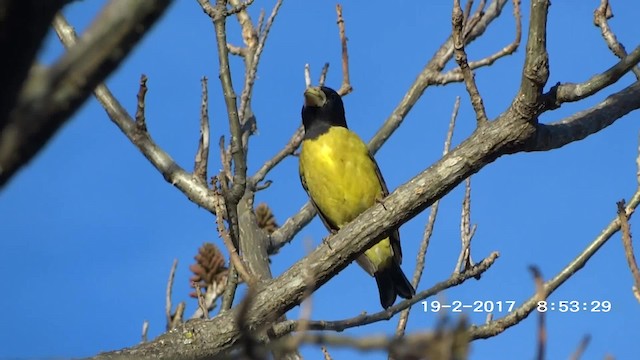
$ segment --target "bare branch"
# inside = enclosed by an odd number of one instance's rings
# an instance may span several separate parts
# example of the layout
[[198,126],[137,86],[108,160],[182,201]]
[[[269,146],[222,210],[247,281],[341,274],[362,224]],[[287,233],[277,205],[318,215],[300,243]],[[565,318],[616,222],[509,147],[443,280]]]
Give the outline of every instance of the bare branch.
[[462,209],[461,218],[461,224],[460,228],[461,232],[461,249],[454,272],[462,271],[474,265],[471,256],[471,241],[475,233],[477,227],[475,224],[471,226],[471,178],[467,178],[465,181],[465,192]]
[[601,102],[590,108],[576,113],[558,121],[548,124],[537,124],[536,139],[528,144],[525,151],[546,151],[552,149],[559,148],[572,142],[581,140],[609,126],[622,117],[632,111],[640,108],[640,81],[632,84],[626,88],[608,97]]
[[320,86],[324,86],[326,81],[326,77],[329,69],[329,64],[328,62],[323,65],[319,79],[318,84]]
[[[131,3],[127,0],[111,0],[83,36],[83,41],[72,47],[61,59],[48,69],[38,68],[33,71],[22,87],[8,121],[0,133],[0,186],[4,185],[17,171],[33,157],[84,102],[96,86],[115,70],[146,32],[160,17],[172,1],[168,0],[147,1]],[[62,3],[58,0],[43,9],[53,10]],[[57,15],[54,21],[54,28],[59,29],[61,16]],[[58,32],[59,37],[69,35]],[[18,77],[10,76],[9,79],[18,79]]]
[[[539,310],[538,315],[538,328],[537,355],[536,360],[544,360],[545,356],[545,352],[547,339],[547,335],[545,319],[545,312]],[[545,292],[544,281],[541,273],[538,268],[534,266],[530,266],[530,270],[533,274],[536,291],[537,301],[545,301],[547,297],[547,293]]]
[[[354,317],[346,319],[333,321],[309,321],[307,325],[309,330],[328,330],[340,332],[350,328],[357,327],[389,319],[399,311],[407,309],[411,306],[427,298],[435,295],[449,288],[457,286],[463,283],[470,278],[475,277],[485,272],[492,266],[499,256],[498,252],[493,252],[486,258],[475,266],[461,273],[452,274],[448,279],[437,283],[428,289],[417,293],[411,300],[404,300],[398,303],[386,310],[368,315],[364,313]],[[278,336],[297,330],[299,326],[298,322],[292,320],[276,324],[275,331]]]
[[225,15],[227,16],[231,16],[236,14],[247,9],[252,3],[253,5],[254,0],[247,0],[237,5],[235,5],[231,8],[227,10],[226,9]]
[[[241,94],[239,112],[239,119],[243,125],[248,119],[246,115],[248,107],[251,97],[254,83],[256,79],[258,66],[260,58],[265,46],[268,35],[275,19],[282,4],[282,0],[278,0],[275,5],[267,21],[263,31],[261,32],[254,50],[250,51],[249,54],[253,54],[253,58],[248,61],[245,61],[246,70],[244,87]],[[248,31],[254,33],[254,31],[250,19],[247,21],[241,21],[241,23],[245,29],[243,33]],[[248,46],[253,43],[249,41]]]
[[617,203],[618,211],[618,218],[620,223],[622,235],[622,239],[626,257],[628,265],[631,271],[634,281],[634,286],[636,289],[640,288],[640,271],[634,254],[634,250],[632,240],[630,225],[628,221],[629,216],[626,212],[624,199]]
[[[392,135],[418,100],[429,86],[437,84],[436,79],[453,55],[453,42],[450,36],[434,54],[406,93],[403,98],[385,121],[374,137],[369,142],[369,149],[374,155],[386,140]],[[484,33],[490,23],[500,15],[501,11],[507,2],[507,0],[493,0],[465,40],[467,45]]]
[[[545,296],[549,296],[560,286],[578,271],[584,267],[589,259],[616,233],[620,230],[620,223],[617,215],[602,232],[572,261],[552,279],[544,283],[544,289]],[[518,323],[524,319],[536,308],[539,297],[538,292],[519,307],[507,315],[488,324],[480,326],[472,326],[469,331],[472,339],[483,339],[495,336],[501,333],[508,328]],[[634,194],[626,207],[625,211],[630,216],[634,211],[640,202],[640,186]]]
[[221,308],[221,312],[231,309],[233,301],[234,300],[238,284],[238,274],[232,262],[229,265],[229,271],[222,300]]
[[321,346],[321,352],[322,350],[324,360],[332,360],[332,358],[329,353],[325,346]]
[[[522,26],[520,4],[520,0],[513,0],[514,9],[513,12],[516,27],[514,40],[509,44],[495,53],[476,61],[472,61],[468,63],[470,69],[474,70],[478,68],[492,65],[499,59],[510,55],[514,53],[520,45],[522,30]],[[460,67],[456,67],[446,73],[438,74],[434,77],[433,82],[439,85],[445,85],[452,82],[459,82],[465,80]],[[466,42],[468,37],[465,31],[465,40]]]
[[[134,121],[105,85],[99,84],[94,91],[94,95],[104,108],[110,118],[124,134],[140,151],[163,176],[165,180],[176,187],[182,192],[193,202],[215,214],[216,198],[208,187],[195,180],[192,175],[179,166],[175,161],[154,142],[148,132],[142,131],[136,126]],[[75,33],[63,17],[58,15],[54,23],[54,27],[64,45],[68,47],[73,46],[76,41]]]
[[[594,12],[594,24],[600,28],[603,37],[609,48],[618,58],[623,59],[627,56],[625,48],[617,39],[610,27],[607,20],[613,17],[613,14],[608,0],[601,0],[600,5]],[[640,80],[640,68],[633,66],[632,70],[638,80]]]
[[342,7],[340,4],[336,4],[337,21],[341,43],[342,53],[342,70],[343,78],[342,83],[340,87],[337,91],[341,96],[347,95],[353,90],[350,82],[349,73],[349,69],[348,52],[346,32],[345,28],[345,24],[342,12]]
[[304,67],[304,68],[305,88],[309,88],[311,85],[311,81],[310,66],[307,62]]
[[538,109],[542,103],[542,92],[549,76],[549,66],[548,53],[546,47],[546,31],[549,0],[532,0],[530,10],[530,19],[525,61],[520,88],[511,107],[522,108],[515,111],[526,114],[530,112],[539,113],[542,109]]
[[471,102],[476,114],[477,125],[480,127],[485,125],[488,120],[481,95],[478,90],[474,79],[474,75],[469,66],[464,46],[463,31],[463,12],[460,5],[460,0],[454,0],[454,4],[452,16],[453,32],[453,40],[455,56],[456,61],[459,65],[464,78],[465,85],[470,96]]
[[275,155],[269,160],[265,162],[259,170],[250,178],[249,183],[253,188],[257,187],[257,184],[264,179],[269,171],[270,171],[285,158],[293,154],[299,146],[302,140],[304,133],[304,129],[301,125],[293,135],[283,149],[282,149]]
[[147,82],[148,78],[142,73],[140,80],[139,90],[137,94],[137,103],[135,117],[135,124],[138,131],[143,132],[147,132],[146,120],[145,111],[145,99],[148,88],[147,87]]
[[218,232],[228,250],[230,258],[230,262],[233,263],[234,267],[240,276],[248,285],[253,286],[256,282],[252,275],[248,272],[242,260],[239,256],[238,251],[232,239],[229,231],[225,228],[224,224],[223,215],[224,211],[222,201],[219,201],[216,210],[216,223]]
[[[432,57],[399,103],[374,136],[369,142],[370,153],[375,154],[382,145],[400,125],[408,113],[422,95],[428,86],[436,84],[435,80],[452,56],[453,52],[452,41],[449,37]],[[271,235],[270,254],[290,242],[295,234],[312,220],[316,213],[311,203],[307,202],[300,211],[285,221],[281,227]],[[507,0],[493,0],[467,38],[468,44],[482,34],[490,23],[498,17]]]
[[148,320],[144,320],[143,322],[141,338],[141,342],[143,343],[148,341],[148,334],[149,322]]
[[275,342],[271,346],[286,349],[295,349],[298,343],[330,345],[334,347],[344,347],[363,351],[386,350],[391,358],[398,359],[466,359],[469,351],[469,341],[466,331],[466,322],[462,319],[450,329],[445,329],[441,326],[434,332],[417,333],[401,337],[377,336],[369,336],[358,338],[340,334],[320,333],[305,333],[297,335],[285,340]]
[[55,15],[69,0],[54,0],[50,1],[32,0],[5,0],[0,3],[0,11],[3,15],[0,21],[0,49],[3,49],[3,55],[0,59],[0,79],[3,79],[0,87],[0,130],[4,129],[7,122],[10,111],[15,107],[18,96],[33,64],[37,54],[47,34],[49,27]]
[[552,107],[556,107],[566,102],[573,102],[581,100],[588,97],[609,86],[617,82],[623,76],[636,66],[640,60],[640,45],[634,51],[621,59],[618,63],[602,73],[595,75],[588,80],[582,83],[569,83],[557,84],[551,88],[550,92],[544,95],[551,97],[546,103],[550,102]]
[[591,336],[589,335],[585,335],[582,339],[578,347],[575,352],[571,355],[570,360],[578,360],[581,358],[590,342],[591,338]]
[[[413,275],[412,282],[414,289],[417,289],[425,266],[425,262],[426,254],[434,228],[440,202],[438,199],[431,207],[429,217],[426,224],[416,261],[416,268]],[[460,105],[460,97],[458,96],[455,101],[452,114],[450,118],[449,125],[444,144],[443,157],[450,151],[451,143],[454,132],[456,121]],[[405,330],[411,308],[410,307],[401,312],[396,329],[396,335],[400,336],[404,335]],[[467,4],[474,2],[470,0]]]
[[202,87],[201,113],[200,120],[200,137],[194,163],[194,177],[204,184],[207,184],[207,174],[209,153],[210,131],[210,125],[208,111],[208,81],[207,77],[203,77],[201,81]]
[[[220,0],[216,0],[213,19],[217,43],[219,66],[219,75],[226,106],[231,136],[230,141],[231,153],[234,163],[233,184],[231,189],[224,194],[229,220],[232,225],[230,228],[235,238],[237,222],[237,215],[233,210],[244,193],[246,185],[246,154],[242,144],[242,130],[239,117],[236,99],[236,94],[233,87],[230,69],[226,33],[226,1]],[[204,7],[203,3],[208,3],[208,0],[197,0]]]
[[173,317],[171,312],[172,310],[172,289],[174,281],[175,275],[176,269],[177,271],[178,260],[174,259],[170,272],[166,288],[165,305],[166,325],[166,329],[169,330],[172,328],[173,321]]

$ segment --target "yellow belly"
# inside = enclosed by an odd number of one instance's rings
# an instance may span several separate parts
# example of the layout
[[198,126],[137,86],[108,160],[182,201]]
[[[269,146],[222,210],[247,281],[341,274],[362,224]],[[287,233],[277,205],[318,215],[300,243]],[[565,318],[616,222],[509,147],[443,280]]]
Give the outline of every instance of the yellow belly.
[[300,171],[305,180],[309,195],[326,218],[339,228],[351,221],[361,213],[373,205],[377,199],[383,199],[383,189],[376,173],[376,165],[370,157],[366,144],[354,133],[343,127],[333,127],[328,132],[313,140],[307,140],[303,142],[300,156]]
[[[310,197],[331,227],[341,228],[384,197],[384,192],[382,184],[377,172],[377,166],[369,154],[366,144],[355,134],[345,128],[339,127],[333,127],[326,133],[313,140],[304,140],[300,155],[300,173],[304,180]],[[385,238],[364,252],[364,255],[357,259],[359,264],[372,275],[380,269],[384,269],[391,265],[394,258],[394,254],[389,238]]]

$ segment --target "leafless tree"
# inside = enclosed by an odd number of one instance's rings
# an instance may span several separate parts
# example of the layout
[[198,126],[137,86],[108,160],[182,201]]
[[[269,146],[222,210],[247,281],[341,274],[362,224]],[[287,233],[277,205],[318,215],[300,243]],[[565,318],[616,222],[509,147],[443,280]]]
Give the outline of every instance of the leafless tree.
[[[286,157],[293,155],[302,140],[303,130],[299,128],[285,147],[250,175],[246,157],[256,120],[250,103],[261,56],[283,0],[279,0],[268,15],[263,12],[255,22],[247,10],[254,0],[197,0],[206,16],[210,17],[217,42],[219,73],[230,127],[229,142],[221,139],[218,146],[224,170],[210,175],[207,161],[210,151],[207,80],[203,80],[200,140],[192,172],[181,167],[154,141],[146,126],[145,110],[146,76],[141,76],[136,113],[132,116],[101,82],[112,72],[172,1],[142,1],[112,0],[80,40],[59,11],[67,1],[0,0],[0,19],[0,48],[13,50],[14,54],[0,59],[3,78],[0,102],[0,187],[31,159],[92,92],[108,113],[110,119],[164,177],[194,203],[216,216],[218,230],[230,256],[228,269],[214,248],[204,247],[200,250],[202,261],[195,282],[204,281],[204,288],[195,285],[199,306],[191,321],[184,322],[184,305],[172,312],[171,287],[175,270],[174,263],[167,291],[167,327],[169,331],[157,338],[130,348],[97,355],[96,359],[134,358],[201,359],[219,356],[261,358],[269,351],[279,358],[298,358],[297,349],[301,343],[342,345],[362,349],[386,349],[394,359],[463,359],[470,340],[492,337],[517,324],[534,311],[538,300],[544,299],[572,276],[613,234],[622,229],[627,258],[639,293],[640,277],[633,252],[628,220],[640,201],[640,190],[619,205],[619,211],[607,228],[555,276],[545,283],[537,270],[533,269],[537,291],[513,312],[480,325],[458,324],[423,333],[403,334],[410,306],[487,271],[499,256],[495,252],[475,264],[471,258],[471,241],[475,232],[470,220],[470,177],[504,155],[522,152],[550,151],[592,135],[640,107],[640,46],[627,54],[607,24],[612,12],[608,0],[603,0],[595,12],[595,24],[600,27],[605,43],[620,60],[615,65],[596,74],[583,83],[559,83],[544,92],[549,76],[549,57],[546,46],[549,0],[531,0],[520,86],[509,106],[494,119],[489,119],[474,78],[474,69],[492,65],[519,48],[522,34],[520,0],[467,1],[463,8],[459,0],[453,0],[451,34],[445,39],[368,145],[374,154],[399,126],[428,87],[463,82],[476,115],[476,130],[464,141],[452,148],[451,140],[460,99],[456,103],[442,158],[393,192],[385,200],[329,238],[277,278],[272,277],[269,260],[316,216],[310,202],[280,226],[265,232],[265,223],[269,223],[269,209],[254,210],[255,193],[268,187],[265,176]],[[337,321],[287,320],[284,313],[301,303],[383,235],[431,206],[431,212],[412,283],[419,283],[439,200],[466,179],[467,190],[461,220],[462,250],[455,270],[451,277],[382,312]],[[511,3],[515,20],[514,41],[481,60],[470,61],[464,48],[481,36]],[[570,102],[579,102],[618,82],[625,74],[633,72],[637,80],[597,104],[550,124],[539,123],[538,117]],[[333,332],[386,319],[402,311],[395,338],[351,338]],[[68,52],[50,67],[39,66],[33,59],[51,23]],[[343,97],[351,91],[345,22],[340,5],[336,8],[342,53],[342,84],[339,91]],[[244,61],[244,83],[234,87],[229,64],[231,56],[238,56]],[[227,23],[235,18],[241,28],[243,44],[237,47],[227,42]],[[248,284],[248,295],[232,307],[239,281]],[[540,317],[539,358],[545,351],[544,317]],[[211,303],[222,296],[221,311],[210,318]],[[457,64],[452,70],[444,69],[452,60]],[[324,82],[328,68],[324,67],[320,82]],[[25,37],[17,37],[28,28]],[[307,85],[312,82],[307,71]]]

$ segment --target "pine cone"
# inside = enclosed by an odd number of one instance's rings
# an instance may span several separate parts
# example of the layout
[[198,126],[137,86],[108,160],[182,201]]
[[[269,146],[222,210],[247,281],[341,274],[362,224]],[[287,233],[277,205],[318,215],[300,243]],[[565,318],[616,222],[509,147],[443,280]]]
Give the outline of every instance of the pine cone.
[[[200,287],[203,293],[206,292],[207,287],[216,282],[222,277],[226,275],[228,269],[225,265],[225,260],[223,255],[215,245],[211,243],[204,243],[199,249],[198,253],[194,258],[197,262],[189,267],[193,274],[193,275],[190,279],[191,287],[195,289],[194,283],[197,283]],[[189,294],[194,298],[198,298],[195,291]]]
[[254,210],[256,215],[258,226],[266,231],[270,234],[272,233],[279,227],[277,223],[274,215],[269,207],[266,203],[260,203]]

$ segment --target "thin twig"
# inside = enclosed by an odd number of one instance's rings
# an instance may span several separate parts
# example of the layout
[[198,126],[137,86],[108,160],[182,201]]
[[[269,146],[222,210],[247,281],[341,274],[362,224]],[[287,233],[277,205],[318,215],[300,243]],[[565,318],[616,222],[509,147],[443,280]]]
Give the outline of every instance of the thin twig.
[[258,66],[262,52],[263,52],[269,33],[277,15],[282,4],[282,0],[278,0],[274,6],[265,26],[260,35],[254,51],[249,52],[253,54],[253,58],[246,62],[247,68],[245,72],[245,81],[242,93],[241,93],[239,110],[239,119],[243,125],[248,119],[246,116],[254,84],[256,79]]
[[283,149],[282,149],[270,159],[266,161],[258,171],[250,178],[249,182],[254,188],[258,186],[258,183],[264,179],[268,173],[270,171],[278,164],[284,159],[288,156],[293,155],[296,150],[299,146],[302,140],[304,133],[304,129],[301,125],[295,132],[290,139]]
[[[555,277],[544,284],[544,290],[547,297],[551,294],[566,281],[584,267],[590,258],[616,233],[620,230],[620,224],[617,215],[600,234],[573,260],[560,271]],[[517,324],[528,316],[531,312],[535,310],[538,302],[538,294],[536,293],[519,307],[507,315],[482,326],[471,326],[469,332],[472,339],[484,339],[492,337]],[[640,186],[631,198],[625,210],[630,216],[640,203]]]
[[[432,236],[437,215],[440,201],[438,200],[432,204],[429,216],[423,235],[416,261],[416,268],[413,275],[412,282],[413,287],[417,288],[424,270],[427,250]],[[454,105],[452,114],[450,118],[449,125],[444,144],[443,157],[448,153],[450,149],[456,121],[460,105],[460,97],[457,95]],[[396,335],[400,336],[404,335],[411,308],[406,308],[400,315],[396,329]]]
[[472,105],[475,111],[477,123],[479,127],[484,126],[488,121],[482,98],[475,82],[473,73],[469,66],[464,45],[465,41],[463,35],[463,13],[460,4],[460,0],[454,0],[454,4],[452,16],[453,32],[453,40],[455,56],[456,61],[460,67],[464,78],[465,85],[470,96]]
[[[545,352],[547,339],[547,335],[545,319],[545,311],[538,311],[538,322],[537,349],[537,353],[536,360],[544,360],[545,356]],[[529,268],[534,278],[535,287],[536,291],[536,295],[538,302],[546,301],[547,295],[545,290],[544,281],[541,273],[539,269],[534,266],[530,266]]]
[[210,125],[208,111],[208,81],[207,77],[203,77],[201,81],[202,88],[202,92],[200,122],[200,137],[198,147],[195,158],[194,171],[194,177],[196,178],[204,184],[207,184],[207,173],[209,153],[210,131]]
[[350,82],[349,71],[349,67],[348,52],[346,32],[345,28],[345,24],[342,11],[342,5],[336,4],[337,21],[341,43],[342,55],[342,72],[343,76],[341,85],[337,92],[342,96],[349,94],[353,89]]
[[[369,315],[364,313],[352,318],[334,321],[309,321],[308,326],[308,330],[330,330],[339,332],[349,328],[356,327],[387,320],[397,313],[409,307],[441,292],[449,288],[457,286],[469,279],[485,272],[495,263],[499,256],[498,252],[493,252],[474,267],[462,273],[453,274],[447,279],[437,283],[430,288],[416,294],[412,299],[399,302],[386,310],[375,313]],[[295,331],[298,327],[297,321],[290,320],[275,325],[274,330],[277,335],[283,335]]]
[[[473,70],[484,67],[493,65],[498,59],[511,55],[517,50],[521,42],[522,30],[522,25],[520,5],[520,0],[513,0],[514,9],[513,14],[515,21],[515,37],[513,41],[506,46],[494,53],[480,60],[468,62],[469,68]],[[433,82],[439,85],[444,85],[453,82],[459,82],[465,80],[460,67],[455,67],[446,73],[444,73],[435,75]],[[467,36],[465,36],[465,41],[468,41]],[[467,27],[465,24],[465,31]]]
[[[178,164],[161,148],[155,143],[148,132],[142,131],[135,125],[135,121],[104,84],[99,84],[94,91],[95,96],[107,113],[110,119],[139,150],[162,175],[165,180],[177,188],[193,202],[215,214],[215,208],[218,197],[213,196],[209,188],[193,178],[192,174],[187,172]],[[63,16],[58,14],[54,23],[54,27],[65,47],[73,46],[77,40],[74,32]]]
[[590,334],[586,334],[581,340],[577,348],[574,353],[570,356],[569,360],[580,360],[580,359],[586,350],[590,342],[591,338]]
[[305,84],[305,88],[309,88],[311,85],[311,79],[310,66],[307,62],[304,67],[304,74]]
[[463,271],[474,264],[471,256],[471,250],[470,246],[477,227],[477,224],[471,225],[471,178],[467,178],[465,181],[465,193],[462,207],[460,228],[461,236],[461,250],[454,271],[455,272]]
[[148,341],[148,335],[149,321],[144,319],[142,327],[141,342],[144,343]]
[[[230,230],[233,237],[237,237],[237,203],[244,194],[246,185],[246,173],[247,169],[246,158],[246,153],[242,145],[242,129],[239,117],[237,98],[232,82],[227,44],[226,25],[226,1],[216,1],[212,18],[214,24],[218,54],[219,76],[220,82],[224,96],[230,132],[230,144],[231,154],[233,161],[233,183],[231,188],[224,192],[228,220],[230,224]],[[197,0],[205,11],[210,5],[207,0]]]
[[628,216],[625,209],[625,203],[623,199],[617,203],[618,213],[618,218],[620,222],[622,236],[622,240],[628,265],[631,271],[634,281],[634,285],[633,285],[636,289],[640,288],[640,273],[634,253],[630,225],[628,221],[629,214]]
[[463,22],[466,24],[467,21],[471,12],[471,9],[473,5],[474,1],[475,0],[468,0],[465,6],[465,9],[463,14],[464,16]]
[[229,9],[225,11],[225,16],[231,16],[236,14],[247,9],[252,3],[253,5],[254,0],[247,0],[244,2],[240,3],[240,4]]
[[227,43],[228,53],[236,56],[245,57],[247,52],[245,48],[241,46],[237,46],[230,43]]
[[228,275],[222,300],[221,307],[220,311],[227,311],[232,307],[236,292],[239,280],[237,271],[233,263],[230,263]]
[[209,312],[207,307],[205,303],[204,297],[201,290],[200,284],[197,282],[193,282],[193,286],[194,286],[197,297],[198,304],[200,309],[201,309],[202,317],[205,319],[209,319]]
[[321,352],[322,350],[324,360],[332,360],[332,358],[327,349],[325,346],[321,346]]
[[232,240],[231,236],[229,232],[225,227],[223,217],[223,212],[222,205],[216,206],[216,220],[218,232],[228,250],[230,258],[230,261],[234,266],[240,276],[244,281],[250,287],[256,283],[255,280],[248,271],[244,264],[242,259],[239,257],[237,249]]
[[257,26],[258,37],[259,35],[260,37],[264,30],[263,27],[264,27],[265,11],[263,7],[260,12],[257,24]]
[[326,77],[329,69],[329,64],[327,61],[323,66],[321,72],[318,83],[318,86],[324,86],[326,81]]
[[177,269],[178,263],[178,259],[174,259],[170,272],[166,287],[165,306],[166,324],[167,330],[170,330],[173,318],[171,313],[172,309],[172,291],[175,275]]
[[147,131],[145,113],[145,98],[147,91],[147,80],[148,80],[146,75],[142,74],[140,78],[140,82],[139,89],[137,96],[137,102],[135,118],[135,124],[139,131],[145,132]]
[[[594,24],[601,29],[601,33],[610,50],[614,53],[614,55],[621,59],[625,58],[627,55],[624,45],[619,42],[615,34],[610,27],[607,20],[613,17],[613,14],[608,0],[601,0],[600,5],[594,12]],[[640,67],[634,66],[632,70],[638,80],[640,80]]]

